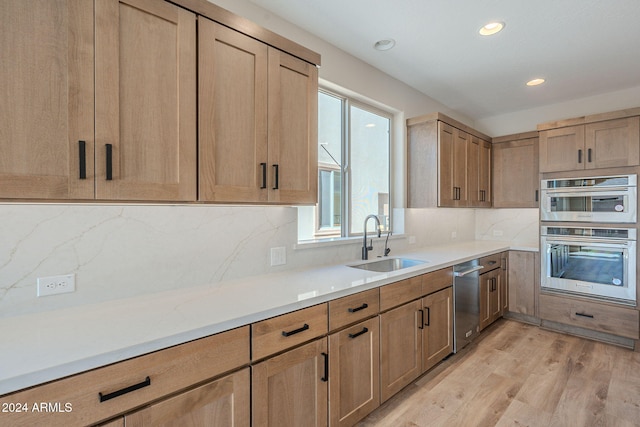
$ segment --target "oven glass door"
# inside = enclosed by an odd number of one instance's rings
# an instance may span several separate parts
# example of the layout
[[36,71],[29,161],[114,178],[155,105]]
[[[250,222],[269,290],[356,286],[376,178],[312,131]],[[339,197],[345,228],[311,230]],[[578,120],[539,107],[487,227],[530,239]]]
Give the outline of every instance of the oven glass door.
[[636,209],[633,203],[635,188],[623,191],[589,192],[546,192],[543,199],[542,214],[542,220],[563,221],[622,222],[631,223],[636,221]]
[[608,299],[616,299],[632,302],[636,301],[635,268],[629,268],[629,259],[635,260],[635,242],[590,242],[586,239],[567,239],[543,238],[543,246],[545,250],[543,270],[543,287],[551,288],[564,291],[591,295]]

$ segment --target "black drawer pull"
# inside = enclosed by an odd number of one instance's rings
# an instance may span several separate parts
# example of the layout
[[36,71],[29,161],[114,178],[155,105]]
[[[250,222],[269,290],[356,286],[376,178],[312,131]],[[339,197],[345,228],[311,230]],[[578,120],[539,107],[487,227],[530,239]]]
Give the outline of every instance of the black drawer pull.
[[293,331],[286,332],[288,331],[282,331],[282,335],[285,337],[286,337],[300,333],[309,329],[309,325],[305,323],[301,328],[293,330]]
[[267,187],[267,182],[266,184],[267,178],[267,164],[265,163],[260,163],[262,174],[262,183],[260,187],[262,189],[266,189]]
[[112,159],[113,155],[112,151],[113,147],[112,144],[107,144],[105,145],[106,151],[106,180],[110,181],[110,180],[114,179],[112,177]]
[[323,353],[320,354],[324,357],[324,375],[325,376],[321,377],[321,381],[326,382],[328,381],[329,377],[329,358],[328,354],[323,352]]
[[353,334],[348,334],[349,338],[355,338],[368,332],[368,328],[364,327],[363,330],[357,333]]
[[99,399],[101,403],[106,401],[123,395],[137,390],[151,385],[151,381],[148,375],[145,380],[141,382],[111,393],[105,394],[104,395],[99,391]]
[[353,313],[357,312],[364,309],[368,308],[368,304],[367,303],[363,303],[361,306],[354,308],[350,308],[349,307],[348,312]]
[[273,189],[275,190],[279,189],[279,165],[277,164],[273,164],[273,166],[275,174],[275,181]]
[[86,142],[84,141],[79,141],[79,179],[83,180],[86,179]]
[[576,312],[575,315],[578,316],[589,318],[593,319],[594,317],[594,315],[584,314],[586,313],[580,313]]

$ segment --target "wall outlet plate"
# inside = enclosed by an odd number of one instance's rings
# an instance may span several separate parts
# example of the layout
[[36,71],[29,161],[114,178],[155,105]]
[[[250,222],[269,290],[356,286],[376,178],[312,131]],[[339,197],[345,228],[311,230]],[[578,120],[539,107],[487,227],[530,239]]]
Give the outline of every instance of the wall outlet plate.
[[271,248],[271,266],[275,266],[282,265],[286,264],[286,247],[273,247],[275,248]]
[[67,275],[63,275],[43,277],[37,279],[37,295],[38,297],[75,292],[75,274],[69,274]]

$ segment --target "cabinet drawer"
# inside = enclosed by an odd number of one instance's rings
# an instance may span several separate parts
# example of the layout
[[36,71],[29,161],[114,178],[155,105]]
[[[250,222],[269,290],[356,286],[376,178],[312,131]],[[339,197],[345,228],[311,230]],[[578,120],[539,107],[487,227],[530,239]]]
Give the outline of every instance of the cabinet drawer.
[[502,263],[503,253],[498,253],[483,257],[479,259],[479,264],[484,266],[484,269],[479,271],[480,275],[481,274],[485,273],[494,269],[502,267]]
[[422,276],[418,276],[404,280],[398,282],[383,286],[380,289],[380,311],[384,311],[421,297],[422,295]]
[[422,295],[427,295],[438,291],[445,288],[453,285],[453,268],[449,267],[431,272],[426,274],[422,276]]
[[328,333],[328,320],[327,303],[314,306],[252,324],[252,359],[257,360]]
[[[28,403],[30,412],[1,414],[0,423],[11,425],[41,425],[54,426],[87,425],[108,419],[162,397],[249,363],[249,327],[247,326],[117,363],[2,397],[2,402]],[[38,402],[44,402],[61,405],[61,412],[32,412],[31,405]]]
[[329,302],[329,330],[332,331],[364,319],[371,316],[378,314],[379,310],[379,289],[377,288],[351,295],[335,300]]
[[540,317],[543,319],[620,336],[635,339],[639,339],[640,319],[639,313],[636,309],[608,305],[600,303],[542,294],[539,297],[539,305]]

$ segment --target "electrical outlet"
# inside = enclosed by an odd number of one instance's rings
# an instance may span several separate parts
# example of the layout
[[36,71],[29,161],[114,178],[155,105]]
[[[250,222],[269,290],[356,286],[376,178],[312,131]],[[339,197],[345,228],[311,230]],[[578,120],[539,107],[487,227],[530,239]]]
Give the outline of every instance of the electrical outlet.
[[409,244],[415,244],[416,242],[416,237],[414,236],[409,236]]
[[456,231],[452,231],[451,234],[451,239],[456,239],[457,237],[457,233]]
[[493,236],[495,237],[499,237],[503,236],[503,231],[501,230],[494,229],[493,232]]
[[271,248],[271,266],[275,266],[282,265],[286,264],[286,247],[274,247],[276,248]]
[[65,293],[71,293],[75,291],[75,274],[64,275],[43,277],[37,279],[37,296],[39,297]]

